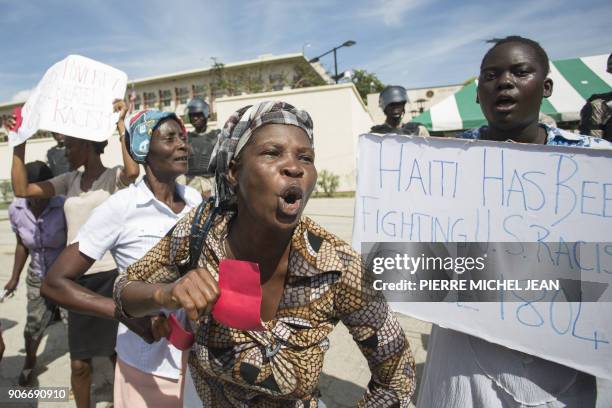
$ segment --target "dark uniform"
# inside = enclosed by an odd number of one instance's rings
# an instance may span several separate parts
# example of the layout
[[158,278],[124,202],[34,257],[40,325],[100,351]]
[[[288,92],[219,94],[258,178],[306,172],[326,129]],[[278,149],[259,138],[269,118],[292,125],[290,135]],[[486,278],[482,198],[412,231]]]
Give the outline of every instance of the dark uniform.
[[214,178],[214,174],[208,172],[208,166],[212,152],[217,140],[220,130],[212,130],[212,131],[199,134],[195,132],[188,132],[188,141],[192,148],[193,152],[188,161],[188,170],[186,176],[186,184],[198,190],[201,194],[212,191],[213,182]]
[[590,97],[580,113],[581,119],[579,129],[581,134],[600,137],[612,142],[612,92],[601,94],[595,94]]
[[54,177],[59,175],[70,171],[70,165],[67,159],[65,154],[66,150],[65,146],[60,147],[56,145],[47,151],[47,161],[50,168],[52,172]]
[[188,143],[192,146],[193,154],[189,157],[188,164],[188,169],[187,176],[202,176],[211,177],[215,175],[208,172],[208,166],[212,151],[217,141],[219,130],[212,130],[212,131],[200,134],[193,132],[188,132]]
[[373,126],[370,131],[371,133],[384,134],[392,134],[415,135],[424,136],[429,135],[428,132],[425,134],[423,130],[427,130],[421,124],[414,122],[409,122],[398,128],[394,128],[389,125],[385,123],[378,125]]

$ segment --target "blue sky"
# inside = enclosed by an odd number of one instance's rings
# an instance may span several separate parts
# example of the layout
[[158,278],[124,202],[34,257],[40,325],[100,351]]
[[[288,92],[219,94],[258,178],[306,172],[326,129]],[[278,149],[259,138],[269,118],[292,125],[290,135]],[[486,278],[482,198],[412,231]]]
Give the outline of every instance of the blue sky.
[[[212,56],[225,63],[252,59],[264,54],[284,54],[304,51],[310,59],[349,39],[358,44],[338,51],[339,70],[364,69],[376,73],[384,83],[404,85],[408,88],[459,83],[477,74],[480,61],[488,46],[484,40],[514,34],[527,36],[540,42],[553,59],[611,53],[610,24],[612,17],[612,3],[608,0],[559,1],[551,0],[507,1],[441,1],[411,0],[331,1],[320,0],[300,1],[273,0],[229,1],[144,1],[0,0],[0,25],[4,34],[3,58],[0,67],[0,103],[24,99],[29,89],[34,87],[47,68],[67,55],[76,53],[107,63],[125,71],[131,79],[209,66]],[[329,55],[320,61],[329,69],[333,69],[333,58]]]

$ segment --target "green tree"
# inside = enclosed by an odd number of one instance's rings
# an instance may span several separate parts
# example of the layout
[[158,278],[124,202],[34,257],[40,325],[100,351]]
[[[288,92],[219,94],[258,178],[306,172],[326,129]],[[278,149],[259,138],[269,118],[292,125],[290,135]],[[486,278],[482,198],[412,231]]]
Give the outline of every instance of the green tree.
[[247,72],[240,74],[241,81],[246,92],[250,94],[255,93],[259,93],[263,91],[265,87],[260,68],[254,70],[250,70]]
[[331,172],[326,170],[322,170],[318,175],[317,185],[321,190],[322,188],[324,195],[331,198],[336,191],[339,185],[339,176],[334,174]]
[[353,73],[352,81],[355,85],[363,101],[367,104],[367,95],[371,93],[378,93],[382,91],[385,86],[374,73],[371,73],[365,70],[357,69]]
[[8,180],[4,180],[0,182],[0,193],[2,196],[2,201],[5,202],[9,202],[10,200],[10,196],[12,196],[12,185],[10,181]]
[[211,70],[212,81],[210,85],[213,98],[214,98],[216,92],[219,91],[228,92],[228,87],[232,87],[227,80],[225,74],[225,66],[222,62],[218,62],[216,58],[212,57],[214,63]]
[[294,72],[293,80],[291,84],[291,88],[302,88],[314,86],[320,86],[326,84],[324,80],[310,67],[304,64],[300,64],[295,67]]

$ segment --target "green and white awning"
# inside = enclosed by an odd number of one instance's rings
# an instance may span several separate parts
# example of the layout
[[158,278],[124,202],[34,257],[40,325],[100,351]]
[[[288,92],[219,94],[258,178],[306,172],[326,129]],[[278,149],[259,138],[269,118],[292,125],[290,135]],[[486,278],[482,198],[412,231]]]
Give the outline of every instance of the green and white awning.
[[[579,120],[579,113],[586,101],[592,94],[612,91],[612,74],[606,73],[606,67],[608,55],[598,55],[589,57],[552,61],[550,66],[551,70],[549,77],[553,80],[553,93],[551,97],[543,100],[541,108],[542,112],[552,117],[557,121],[572,121]],[[487,123],[479,106],[476,102],[476,81],[473,81],[452,95],[434,105],[428,110],[411,120],[424,124],[429,130],[438,131],[447,131],[474,128]]]

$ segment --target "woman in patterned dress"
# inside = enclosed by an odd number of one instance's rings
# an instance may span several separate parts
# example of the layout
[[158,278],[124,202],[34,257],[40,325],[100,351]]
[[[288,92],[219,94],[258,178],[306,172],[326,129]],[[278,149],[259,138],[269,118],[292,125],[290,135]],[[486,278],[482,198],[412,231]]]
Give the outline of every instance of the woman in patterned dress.
[[[285,103],[269,101],[243,108],[232,115],[225,125],[211,158],[211,169],[215,170],[215,196],[205,206],[198,223],[211,225],[198,256],[197,268],[190,270],[190,234],[196,211],[183,218],[168,235],[143,258],[128,269],[128,274],[116,284],[114,296],[120,311],[130,316],[142,316],[158,312],[162,308],[173,309],[184,308],[192,322],[195,338],[189,357],[189,367],[199,396],[205,407],[317,407],[319,403],[318,382],[328,344],[327,336],[340,320],[346,325],[369,364],[373,376],[358,406],[407,407],[415,387],[414,360],[404,333],[388,307],[384,297],[372,288],[373,274],[363,267],[361,258],[348,244],[301,215],[318,178],[314,162],[312,121],[309,114]],[[261,272],[262,299],[260,314],[265,331],[243,331],[225,326],[213,319],[210,312],[219,295],[218,280],[219,262],[224,259],[238,259],[257,263]]]

